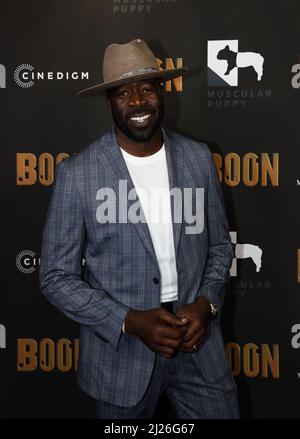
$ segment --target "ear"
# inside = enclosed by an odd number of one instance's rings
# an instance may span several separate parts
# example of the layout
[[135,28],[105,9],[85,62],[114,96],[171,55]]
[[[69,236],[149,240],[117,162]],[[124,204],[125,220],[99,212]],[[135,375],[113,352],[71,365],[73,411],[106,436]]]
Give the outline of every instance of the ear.
[[112,109],[110,100],[108,94],[106,94],[106,101],[108,110],[111,112],[111,108]]
[[229,50],[229,45],[225,45],[227,46],[224,48]]

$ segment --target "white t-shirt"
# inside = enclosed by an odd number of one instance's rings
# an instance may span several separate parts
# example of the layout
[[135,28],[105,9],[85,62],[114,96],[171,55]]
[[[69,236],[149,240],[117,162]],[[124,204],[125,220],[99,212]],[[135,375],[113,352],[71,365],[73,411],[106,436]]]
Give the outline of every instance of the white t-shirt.
[[159,151],[149,156],[143,157],[133,156],[120,148],[124,158],[142,207],[145,218],[147,222],[159,266],[161,277],[161,302],[165,302],[177,300],[178,294],[177,274],[175,257],[171,208],[169,183],[165,149],[164,143]]

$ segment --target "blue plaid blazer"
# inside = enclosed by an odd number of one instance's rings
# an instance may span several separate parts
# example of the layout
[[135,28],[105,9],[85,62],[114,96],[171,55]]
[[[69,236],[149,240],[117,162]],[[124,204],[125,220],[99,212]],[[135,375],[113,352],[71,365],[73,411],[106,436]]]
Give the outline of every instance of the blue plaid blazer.
[[[118,196],[119,180],[127,180],[128,192],[134,186],[112,129],[79,153],[66,159],[57,166],[56,180],[53,186],[51,199],[44,227],[40,271],[40,288],[47,299],[67,316],[81,325],[78,370],[78,383],[82,390],[94,398],[127,407],[136,405],[142,397],[149,383],[156,355],[137,337],[127,333],[123,334],[121,329],[127,312],[130,308],[144,310],[160,307],[160,285],[155,278],[160,279],[160,272],[149,230],[146,222],[109,223],[101,224],[97,221],[96,213],[99,203],[95,197],[99,188],[108,187],[113,188]],[[225,284],[228,279],[233,253],[223,202],[222,193],[213,160],[207,146],[163,128],[170,187],[204,188],[204,230],[198,234],[185,234],[185,218],[181,223],[173,222],[174,241],[178,278],[178,305],[192,303],[199,295],[205,295],[221,310]],[[228,374],[229,369],[225,354],[219,319],[212,321],[209,336],[199,351],[188,355],[193,357],[206,380],[212,384]]]

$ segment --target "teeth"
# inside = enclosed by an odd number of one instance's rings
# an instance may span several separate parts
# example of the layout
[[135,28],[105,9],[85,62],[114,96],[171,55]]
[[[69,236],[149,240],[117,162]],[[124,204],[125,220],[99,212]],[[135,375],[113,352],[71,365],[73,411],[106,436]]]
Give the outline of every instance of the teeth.
[[146,115],[139,117],[132,117],[130,118],[131,120],[136,122],[141,123],[150,117],[150,114],[146,114]]

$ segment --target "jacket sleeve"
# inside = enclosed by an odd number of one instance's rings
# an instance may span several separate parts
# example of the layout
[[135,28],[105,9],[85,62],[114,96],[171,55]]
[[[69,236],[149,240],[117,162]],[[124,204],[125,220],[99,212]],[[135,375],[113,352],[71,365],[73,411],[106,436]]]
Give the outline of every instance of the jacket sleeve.
[[122,337],[122,325],[129,308],[121,303],[114,300],[101,288],[93,288],[86,282],[82,280],[82,263],[83,249],[86,242],[86,234],[84,216],[74,176],[68,168],[68,158],[57,166],[56,179],[52,191],[52,195],[44,227],[41,256],[40,273],[40,288],[45,297],[63,313],[73,320],[89,327],[96,335],[112,344],[117,350],[119,342]]
[[196,299],[201,295],[205,295],[213,303],[215,303],[219,311],[222,307],[225,293],[225,285],[231,275],[229,271],[232,263],[233,255],[233,245],[230,238],[229,229],[225,211],[223,196],[221,186],[219,182],[215,165],[209,150],[208,151],[208,161],[209,175],[208,190],[206,208],[206,221],[208,229],[208,253],[203,278]]

